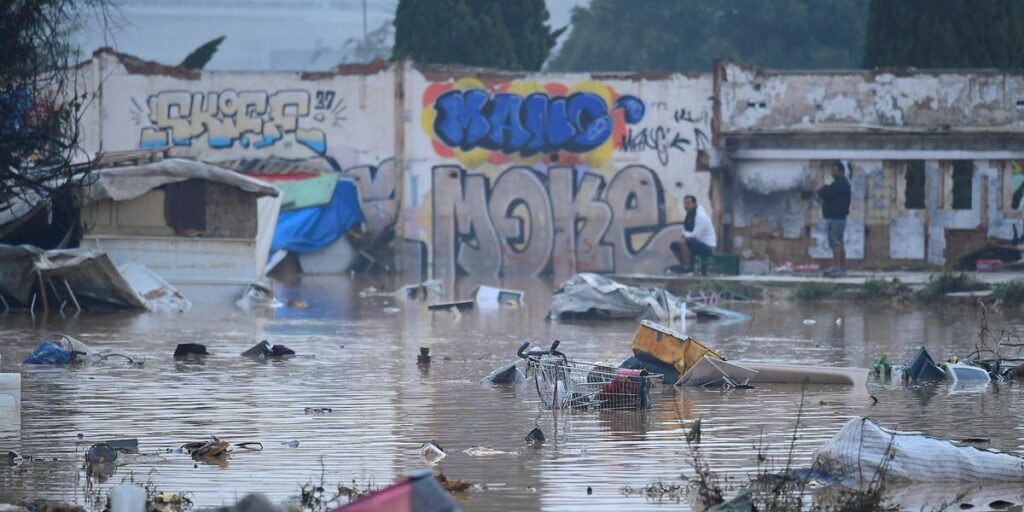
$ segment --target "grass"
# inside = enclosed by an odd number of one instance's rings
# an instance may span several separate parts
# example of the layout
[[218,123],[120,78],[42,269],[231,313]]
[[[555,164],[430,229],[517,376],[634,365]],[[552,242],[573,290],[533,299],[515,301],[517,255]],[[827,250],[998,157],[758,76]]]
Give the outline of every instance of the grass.
[[862,288],[864,293],[868,298],[875,297],[895,297],[904,295],[910,292],[910,286],[896,278],[889,280],[882,278],[877,279],[870,279],[866,280]]
[[897,278],[893,278],[888,280],[883,278],[867,279],[861,287],[844,291],[843,296],[854,300],[865,301],[882,299],[903,298],[907,297],[911,295],[911,289],[909,285],[901,281]]
[[993,289],[995,299],[1004,305],[1014,307],[1024,304],[1024,281],[1019,280],[996,284]]
[[816,301],[831,297],[836,291],[836,286],[830,283],[812,282],[805,282],[798,287],[794,293],[794,298],[799,301]]
[[941,300],[949,293],[963,292],[985,290],[989,288],[987,284],[976,280],[972,277],[964,273],[954,273],[947,271],[937,274],[932,274],[920,296],[921,299],[926,302],[935,302]]

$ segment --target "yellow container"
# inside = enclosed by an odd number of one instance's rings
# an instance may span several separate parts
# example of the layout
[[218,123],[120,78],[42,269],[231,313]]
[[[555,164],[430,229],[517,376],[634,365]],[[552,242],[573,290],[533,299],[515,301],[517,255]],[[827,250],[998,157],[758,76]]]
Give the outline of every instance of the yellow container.
[[643,320],[633,338],[632,347],[635,356],[642,358],[644,354],[673,367],[682,375],[704,355],[719,359],[724,359],[712,350],[691,337],[647,320]]

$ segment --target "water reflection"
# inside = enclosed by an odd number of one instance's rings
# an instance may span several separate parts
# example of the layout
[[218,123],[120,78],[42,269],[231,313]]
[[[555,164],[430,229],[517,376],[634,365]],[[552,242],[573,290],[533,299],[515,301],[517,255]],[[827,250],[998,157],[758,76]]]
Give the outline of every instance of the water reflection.
[[[738,476],[757,470],[756,445],[784,454],[799,411],[802,434],[794,447],[798,465],[809,461],[811,453],[853,415],[869,415],[884,425],[957,438],[986,437],[994,448],[1020,452],[1023,445],[1021,387],[1010,383],[967,392],[941,384],[870,383],[869,393],[880,401],[874,406],[865,393],[839,389],[802,390],[791,385],[725,392],[663,389],[654,394],[655,408],[645,413],[606,411],[552,413],[542,410],[531,385],[487,386],[478,382],[494,368],[510,360],[522,341],[543,345],[560,338],[567,353],[584,360],[618,362],[625,358],[636,325],[631,322],[569,323],[546,321],[551,284],[543,280],[463,279],[446,287],[448,299],[466,298],[481,284],[524,290],[526,297],[521,307],[453,314],[381,294],[363,294],[370,285],[387,292],[402,283],[308,275],[277,288],[280,300],[302,299],[306,309],[281,308],[265,314],[245,314],[228,305],[200,306],[185,314],[96,315],[36,322],[17,316],[0,317],[1,371],[19,370],[23,376],[22,409],[15,429],[9,416],[0,421],[0,446],[47,459],[0,469],[0,502],[44,496],[84,501],[89,491],[103,491],[124,478],[153,482],[163,491],[190,491],[198,507],[216,506],[254,490],[281,501],[297,494],[302,483],[324,481],[383,484],[427,466],[418,453],[423,442],[436,439],[450,455],[437,467],[447,475],[487,485],[461,503],[466,510],[623,510],[652,508],[643,497],[625,497],[620,490],[690,474],[683,435],[692,420],[702,419],[704,451],[714,469]],[[688,332],[730,358],[865,367],[883,353],[895,363],[905,362],[923,344],[937,357],[970,353],[977,338],[976,319],[970,308],[933,311],[897,304],[738,304],[752,321],[733,325],[690,322]],[[76,369],[25,368],[18,365],[47,331],[71,332],[100,349],[146,360],[140,369],[110,363]],[[145,456],[122,467],[105,484],[86,479],[82,443],[137,436]],[[211,434],[232,442],[262,441],[263,452],[236,450],[222,467],[198,463],[174,450],[187,441],[208,439]],[[261,339],[290,346],[300,357],[280,362],[255,362],[238,356]],[[205,343],[212,354],[201,364],[177,364],[170,358],[176,344],[188,342]],[[537,425],[548,439],[538,448],[527,448],[523,436]],[[470,446],[491,446],[508,454],[478,457],[463,453]],[[1009,329],[1024,329],[1021,319],[1008,316],[989,320]],[[428,368],[415,363],[420,347],[430,347],[433,359]],[[330,407],[330,414],[306,414],[306,407]]]

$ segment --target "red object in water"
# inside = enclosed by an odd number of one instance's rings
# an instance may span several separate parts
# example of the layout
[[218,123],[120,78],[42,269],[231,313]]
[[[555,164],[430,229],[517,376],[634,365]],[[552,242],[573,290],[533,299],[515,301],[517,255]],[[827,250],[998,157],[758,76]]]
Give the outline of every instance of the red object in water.
[[626,393],[631,394],[636,393],[638,380],[645,375],[645,370],[639,369],[623,369],[621,368],[616,370],[611,383],[605,385],[602,389],[602,393]]
[[456,512],[460,509],[456,503],[440,485],[430,472],[426,471],[354,501],[341,507],[333,509],[328,512]]

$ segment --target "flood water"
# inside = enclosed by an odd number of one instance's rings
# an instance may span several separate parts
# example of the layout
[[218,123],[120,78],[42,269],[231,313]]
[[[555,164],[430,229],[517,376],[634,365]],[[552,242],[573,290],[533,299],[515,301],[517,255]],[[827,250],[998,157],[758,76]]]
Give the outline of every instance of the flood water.
[[[150,482],[163,492],[186,492],[198,508],[231,503],[249,492],[261,492],[278,502],[297,496],[303,483],[383,485],[429,466],[419,455],[422,443],[435,439],[449,454],[435,469],[480,485],[460,502],[464,510],[635,510],[686,506],[623,493],[623,487],[639,488],[656,481],[680,483],[680,475],[691,475],[683,425],[702,417],[704,453],[715,472],[741,477],[756,470],[756,445],[768,445],[772,457],[782,458],[801,403],[800,388],[781,386],[731,391],[656,391],[652,411],[553,412],[542,409],[533,387],[485,386],[478,382],[494,368],[510,360],[522,341],[545,345],[558,338],[570,357],[619,363],[628,356],[635,322],[566,323],[545,321],[551,287],[542,281],[506,283],[528,292],[522,308],[464,313],[428,312],[424,304],[360,295],[370,284],[393,290],[393,284],[340,277],[306,277],[300,286],[278,289],[281,299],[302,298],[308,309],[281,308],[270,314],[246,314],[230,305],[198,305],[185,314],[96,314],[65,320],[54,316],[34,322],[25,315],[0,316],[0,371],[22,373],[21,416],[0,419],[0,451],[13,450],[35,459],[0,469],[0,503],[47,497],[87,504],[121,481]],[[728,358],[825,365],[868,367],[880,353],[902,363],[924,344],[937,359],[972,352],[978,337],[978,313],[970,307],[921,308],[915,305],[837,303],[789,304],[734,305],[752,315],[751,321],[729,325],[690,322],[686,331]],[[1024,403],[1021,386],[1002,384],[977,392],[959,392],[946,386],[913,386],[869,380],[868,390],[807,389],[794,464],[808,465],[812,452],[852,417],[865,414],[887,426],[957,438],[990,437],[992,447],[1024,455]],[[121,352],[146,361],[141,369],[129,367],[116,358],[83,368],[28,367],[19,364],[47,332],[68,332],[103,352]],[[95,441],[137,437],[142,453],[102,482],[86,477],[83,452]],[[172,449],[213,435],[232,442],[260,441],[264,451],[235,450],[223,466],[198,463]],[[283,362],[253,362],[237,355],[262,339],[292,347],[300,356]],[[176,344],[204,343],[213,354],[200,364],[175,363],[171,356]],[[991,326],[1024,332],[1024,318],[991,313]],[[536,425],[548,438],[540,449],[528,449],[522,439]],[[416,365],[418,347],[430,347],[434,362],[425,370]],[[506,453],[473,457],[463,451],[482,444]],[[936,504],[957,490],[940,487],[928,491]],[[460,283],[455,295],[465,296],[475,283]],[[330,414],[306,414],[309,407],[331,408]],[[1024,500],[1014,489],[1004,499]]]

